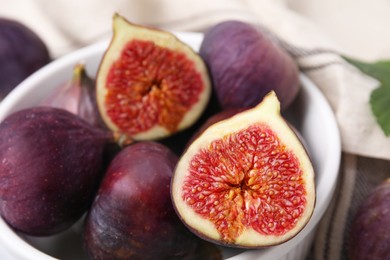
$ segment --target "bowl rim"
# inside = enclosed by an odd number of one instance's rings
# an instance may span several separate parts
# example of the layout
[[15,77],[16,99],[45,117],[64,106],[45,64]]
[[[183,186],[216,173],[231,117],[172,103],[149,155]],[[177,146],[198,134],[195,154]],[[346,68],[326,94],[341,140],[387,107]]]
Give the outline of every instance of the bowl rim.
[[[329,150],[335,152],[329,156],[329,162],[325,164],[324,174],[327,176],[327,186],[330,187],[327,194],[321,194],[321,200],[317,199],[315,208],[312,217],[305,227],[292,239],[279,245],[260,250],[247,250],[235,256],[227,258],[231,260],[248,259],[255,259],[259,257],[271,257],[276,260],[286,254],[295,247],[316,227],[329,205],[334,193],[338,176],[341,159],[341,143],[339,130],[335,116],[328,102],[323,94],[307,76],[301,73],[300,78],[303,87],[309,94],[309,96],[314,97],[317,105],[321,107],[322,116],[327,118],[326,131],[334,138],[334,142],[328,144]],[[87,59],[102,52],[109,45],[109,40],[107,39],[79,49],[56,59],[28,77],[6,96],[0,104],[0,122],[4,119],[11,109],[26,93],[37,88],[37,83],[43,80],[53,73],[60,71],[66,65],[73,65],[81,59]],[[0,216],[0,240],[2,244],[0,248],[4,248],[7,252],[21,259],[57,259],[37,249],[33,246],[19,237]],[[196,48],[202,40],[203,34],[195,32],[174,32],[180,39],[186,42],[190,41],[194,43],[192,47]]]

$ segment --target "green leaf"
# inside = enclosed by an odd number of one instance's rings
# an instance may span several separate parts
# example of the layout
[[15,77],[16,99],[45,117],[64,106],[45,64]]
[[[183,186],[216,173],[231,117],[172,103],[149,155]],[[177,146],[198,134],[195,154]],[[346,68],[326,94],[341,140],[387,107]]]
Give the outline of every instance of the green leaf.
[[384,82],[388,83],[390,87],[390,60],[384,60],[378,61],[374,63],[368,63],[364,62],[348,57],[342,57],[348,62],[356,67],[364,73],[374,78],[383,83]]
[[371,95],[370,96],[370,101],[371,109],[376,118],[376,119],[386,136],[390,136],[390,87],[388,86],[381,85],[381,86],[372,91]]
[[375,116],[376,120],[386,136],[390,136],[390,60],[383,60],[372,63],[368,63],[364,62],[348,57],[342,56],[345,60],[356,67],[361,71],[366,74],[376,79],[380,82],[380,86],[371,92],[370,99],[370,104],[372,112]]

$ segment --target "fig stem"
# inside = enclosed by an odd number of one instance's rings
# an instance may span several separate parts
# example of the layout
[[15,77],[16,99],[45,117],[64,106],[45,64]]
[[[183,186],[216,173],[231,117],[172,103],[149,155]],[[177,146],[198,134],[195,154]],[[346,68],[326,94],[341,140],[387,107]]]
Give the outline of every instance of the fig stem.
[[114,132],[114,134],[113,134],[115,142],[122,148],[129,145],[134,143],[136,141],[133,138],[121,132]]
[[72,80],[73,85],[75,85],[83,87],[90,87],[90,88],[94,87],[94,85],[91,79],[88,75],[86,71],[85,64],[82,62],[80,62],[75,65],[74,64]]

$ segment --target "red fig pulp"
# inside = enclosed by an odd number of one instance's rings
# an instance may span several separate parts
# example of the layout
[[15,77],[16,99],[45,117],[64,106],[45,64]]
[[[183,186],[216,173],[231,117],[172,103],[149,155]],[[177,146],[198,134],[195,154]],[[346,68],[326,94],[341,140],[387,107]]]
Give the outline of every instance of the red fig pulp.
[[113,35],[110,44],[103,57],[98,70],[96,80],[97,103],[102,117],[107,126],[115,132],[126,134],[136,140],[158,140],[172,135],[193,125],[204,111],[210,96],[211,88],[206,67],[203,61],[191,47],[178,39],[175,35],[169,32],[134,24],[116,13],[113,17]]
[[258,248],[280,244],[290,239],[300,232],[310,219],[314,209],[316,199],[313,166],[303,145],[280,113],[280,104],[274,92],[270,92],[256,107],[238,113],[233,116],[213,124],[205,129],[188,147],[181,157],[176,167],[172,182],[171,194],[176,211],[187,227],[200,237],[213,242],[239,248]]

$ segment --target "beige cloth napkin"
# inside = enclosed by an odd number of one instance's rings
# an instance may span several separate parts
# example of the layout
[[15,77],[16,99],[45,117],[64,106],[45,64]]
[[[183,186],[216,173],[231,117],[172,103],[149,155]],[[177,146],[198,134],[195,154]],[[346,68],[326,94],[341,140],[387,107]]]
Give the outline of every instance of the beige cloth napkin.
[[[347,0],[337,1],[337,6],[335,0],[323,1],[294,0],[289,1],[277,0],[147,0],[119,1],[89,0],[80,1],[62,0],[15,0],[11,1],[0,0],[0,5],[7,8],[0,9],[0,14],[16,18],[30,25],[47,43],[54,57],[59,57],[73,50],[111,36],[112,16],[114,12],[118,12],[134,22],[157,26],[168,30],[181,31],[203,31],[222,20],[237,19],[264,26],[278,38],[283,46],[288,50],[298,63],[302,72],[312,79],[327,98],[332,107],[338,123],[342,141],[343,157],[340,173],[339,187],[336,192],[335,197],[319,228],[314,245],[307,259],[343,259],[347,253],[349,223],[361,201],[373,187],[390,174],[388,172],[390,156],[390,138],[385,136],[376,123],[368,104],[370,92],[379,85],[375,80],[364,75],[341,59],[338,53],[354,55],[353,48],[345,48],[349,44],[336,42],[325,31],[336,37],[336,26],[353,25],[348,19],[347,11],[328,20],[320,16],[321,11],[331,7],[355,6],[354,1]],[[367,0],[356,4],[361,9],[352,11],[356,19],[363,19],[360,12],[366,15],[365,20],[372,22],[365,10],[364,2],[369,6]],[[365,41],[357,43],[361,49],[371,47],[362,44],[369,41],[363,36],[373,31],[358,31]],[[381,20],[385,15],[381,10],[370,8],[380,13]],[[382,6],[388,5],[382,0],[375,0]],[[381,42],[375,41],[375,47],[384,46]],[[323,25],[322,30],[317,24]]]

